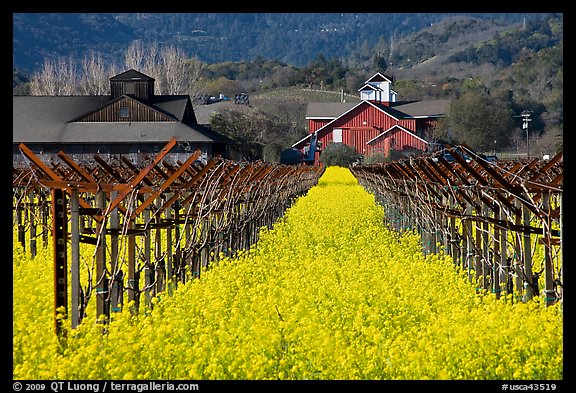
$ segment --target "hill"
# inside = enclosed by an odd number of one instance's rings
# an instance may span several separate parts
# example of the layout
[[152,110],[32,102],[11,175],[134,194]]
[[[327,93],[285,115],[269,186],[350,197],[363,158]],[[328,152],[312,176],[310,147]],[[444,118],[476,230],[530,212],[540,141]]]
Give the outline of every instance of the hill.
[[455,15],[468,16],[502,26],[506,26],[539,17],[543,14],[485,13],[452,14],[436,13],[169,13],[14,13],[13,18],[13,48],[14,67],[27,72],[35,71],[42,63],[45,57],[78,57],[92,49],[106,54],[111,61],[120,57],[123,51],[133,40],[152,41],[181,47],[191,56],[196,56],[208,63],[227,61],[247,61],[259,57],[278,60],[288,64],[302,66],[321,54],[328,58],[348,58],[360,48],[371,48],[381,40],[400,39]]

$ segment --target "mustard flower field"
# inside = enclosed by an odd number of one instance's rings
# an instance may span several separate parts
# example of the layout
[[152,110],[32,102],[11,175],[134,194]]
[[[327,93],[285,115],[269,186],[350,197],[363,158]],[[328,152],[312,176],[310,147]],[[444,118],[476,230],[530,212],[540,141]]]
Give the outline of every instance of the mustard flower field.
[[478,295],[464,273],[458,271],[444,254],[423,256],[419,237],[412,232],[400,236],[385,228],[383,209],[358,183],[347,168],[328,167],[317,185],[299,198],[272,230],[263,230],[258,245],[234,258],[223,258],[195,280],[187,281],[171,294],[163,293],[153,299],[154,307],[132,317],[126,304],[122,313],[115,313],[104,334],[91,308],[79,329],[69,330],[64,343],[54,335],[52,265],[50,250],[40,248],[37,258],[30,259],[14,241],[13,274],[13,379],[282,379],[519,379],[558,380],[563,378],[563,313],[559,306],[546,307],[537,299],[526,304],[513,302],[511,296]]

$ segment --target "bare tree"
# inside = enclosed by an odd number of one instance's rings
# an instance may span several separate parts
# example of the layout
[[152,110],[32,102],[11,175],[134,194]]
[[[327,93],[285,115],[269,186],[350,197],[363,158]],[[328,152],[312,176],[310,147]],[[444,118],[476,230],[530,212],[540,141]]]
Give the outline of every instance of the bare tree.
[[143,73],[155,79],[158,83],[155,84],[155,94],[162,94],[160,86],[161,84],[161,74],[159,68],[160,61],[159,60],[159,54],[158,45],[154,43],[146,45],[141,41],[138,40],[133,42],[127,49],[124,58],[124,64],[127,69],[133,69]]
[[155,89],[155,94],[187,94],[194,95],[198,93],[194,89],[194,85],[203,69],[204,65],[198,58],[188,59],[186,55],[182,49],[176,47],[170,46],[165,47],[160,50],[156,43],[146,44],[141,41],[135,41],[127,48],[123,62],[128,69],[134,69],[152,77],[156,80]]
[[163,80],[161,81],[162,85],[162,92],[166,94],[182,94],[189,85],[190,74],[190,70],[187,64],[186,57],[181,49],[173,47],[167,47],[162,50],[160,58],[162,69]]
[[91,51],[89,54],[84,56],[81,66],[83,74],[80,83],[80,89],[82,94],[89,95],[105,95],[110,93],[110,87],[109,80],[110,76],[116,74],[116,68],[114,64],[106,66],[101,54]]
[[62,57],[54,60],[46,59],[41,70],[33,75],[30,82],[30,91],[31,95],[48,95],[53,96],[72,95],[78,93],[78,82],[76,66],[72,59],[67,59]]
[[203,64],[198,58],[188,59],[182,49],[174,47],[167,47],[162,50],[160,55],[162,74],[163,78],[162,83],[162,92],[165,94],[187,94],[194,95],[193,86],[198,79],[203,68]]
[[201,88],[198,83],[202,72],[206,66],[206,64],[200,60],[197,56],[187,59],[187,63],[189,68],[189,79],[187,88],[184,92],[194,98],[201,94]]
[[[196,81],[197,82],[204,67],[203,63],[197,58],[188,59],[183,50],[171,46],[159,50],[157,43],[145,44],[141,41],[134,41],[126,50],[124,57],[124,64],[126,68],[136,70],[150,76],[156,80],[155,87],[155,94],[187,94],[194,96],[198,94]],[[110,94],[109,78],[117,73],[117,67],[113,64],[106,64],[101,53],[92,51],[85,55],[80,64],[82,76],[80,78],[77,71],[78,65],[72,58],[59,58],[55,60],[45,60],[42,69],[31,78],[30,91],[32,95],[51,95],[49,96],[80,94],[87,95],[101,95]]]

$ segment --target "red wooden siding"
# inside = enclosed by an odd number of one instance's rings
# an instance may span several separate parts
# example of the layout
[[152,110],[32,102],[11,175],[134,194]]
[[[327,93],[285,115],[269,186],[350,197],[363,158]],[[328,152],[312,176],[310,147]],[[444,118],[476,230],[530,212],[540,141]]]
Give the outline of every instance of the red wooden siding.
[[367,153],[370,148],[366,143],[384,131],[395,125],[400,125],[410,130],[416,127],[416,119],[396,119],[371,105],[363,105],[346,114],[329,125],[326,130],[328,133],[319,138],[325,148],[333,139],[332,134],[333,129],[338,128],[342,128],[342,142],[350,146],[354,147],[357,153],[362,154]]
[[396,119],[384,112],[370,105],[364,105],[351,112],[344,115],[329,126],[331,129],[338,128],[360,128],[364,129],[373,127],[381,129],[382,132],[397,124],[411,130],[415,129],[416,123],[415,119]]
[[[371,104],[366,102],[333,121],[328,120],[308,119],[309,132],[312,133],[320,129],[318,141],[323,149],[333,142],[333,129],[342,129],[342,143],[354,147],[357,153],[367,156],[377,151],[387,155],[391,149],[396,150],[425,150],[427,147],[425,131],[435,124],[435,119],[398,119]],[[369,144],[366,143],[389,129],[392,130]],[[391,128],[397,125],[405,128],[409,133],[399,128]]]
[[356,127],[353,128],[343,129],[343,137],[342,142],[350,146],[354,147],[357,153],[361,154],[365,154],[368,147],[367,142],[382,132],[378,129],[373,127],[364,127],[362,128]]
[[380,152],[386,155],[389,153],[390,149],[399,150],[425,150],[427,146],[427,143],[413,135],[399,128],[395,128],[379,138],[372,142],[368,145],[367,154],[371,154],[374,152]]
[[308,129],[310,134],[329,123],[332,120],[327,120],[309,119],[308,122]]

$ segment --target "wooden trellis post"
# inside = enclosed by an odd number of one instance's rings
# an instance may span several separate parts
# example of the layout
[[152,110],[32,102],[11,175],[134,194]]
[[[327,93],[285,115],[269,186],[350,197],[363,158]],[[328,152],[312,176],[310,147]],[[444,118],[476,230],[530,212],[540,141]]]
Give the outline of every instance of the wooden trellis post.
[[[136,268],[136,245],[135,220],[130,218],[130,215],[127,214],[127,219],[129,220],[128,227],[127,251],[128,259],[127,263],[128,277],[127,282],[128,302],[133,304],[130,308],[131,315],[134,315],[138,313],[139,307],[139,274]],[[130,201],[130,206],[128,207],[128,211],[132,212],[135,207],[136,199]]]
[[[109,284],[106,272],[106,219],[96,221],[96,233],[97,237],[96,254],[96,307],[96,316],[99,322],[106,322],[109,316]],[[97,191],[95,198],[96,206],[102,213],[105,209],[106,201],[106,195],[104,191]],[[103,315],[106,319],[101,319]]]
[[36,239],[36,234],[37,216],[38,208],[35,199],[35,194],[32,190],[28,195],[29,199],[28,220],[30,228],[29,242],[30,244],[30,253],[33,259],[37,255]]
[[[524,283],[524,301],[529,301],[534,295],[534,286],[534,282],[535,278],[532,273],[532,243],[530,233],[531,232],[526,231],[522,234],[523,242],[523,254],[522,262],[524,269],[524,274],[526,277]],[[530,226],[530,219],[531,215],[530,210],[527,206],[522,206],[522,222],[526,228]]]
[[162,233],[161,229],[162,227],[161,214],[159,211],[161,206],[161,202],[160,198],[156,198],[155,201],[156,212],[156,216],[155,245],[154,256],[156,269],[155,270],[155,276],[156,284],[155,293],[158,294],[164,290],[165,264],[165,260],[163,259],[162,246]]
[[463,258],[462,258],[464,265],[467,269],[468,279],[471,283],[473,281],[472,274],[472,259],[474,255],[474,242],[472,234],[472,205],[468,203],[464,215],[468,216],[463,223],[463,232],[465,240],[462,247],[463,251]]
[[83,299],[81,299],[80,268],[80,225],[79,202],[79,193],[78,189],[73,189],[71,195],[70,201],[71,221],[70,225],[71,231],[71,294],[72,298],[71,315],[71,326],[73,329],[77,328],[81,321],[83,316],[81,310],[83,307]]
[[[492,291],[499,299],[501,290],[500,283],[500,270],[502,265],[500,258],[500,243],[501,239],[500,234],[500,229],[498,225],[494,223],[493,228],[493,239],[494,237],[493,246],[492,271]],[[496,203],[494,203],[494,217],[497,221],[500,216],[500,206]]]
[[26,250],[25,227],[24,222],[24,215],[25,217],[23,203],[19,203],[16,208],[17,218],[17,226],[18,240],[23,248],[25,252]]
[[[150,226],[151,222],[150,211],[150,206],[147,206],[143,212],[143,218],[145,230],[144,231],[144,274],[145,296],[145,303],[147,307],[152,307],[151,298],[155,295],[153,285],[155,278],[155,274],[153,266],[151,262],[151,231]],[[143,196],[146,201],[147,195],[145,193]]]
[[[64,191],[60,189],[52,189],[52,213],[53,221],[52,228],[54,268],[54,306],[55,328],[56,334],[60,336],[64,331],[61,317],[67,317],[68,308],[67,295],[67,278],[68,274],[67,267],[67,226],[66,199]],[[63,309],[63,313],[58,312]]]
[[[119,268],[119,232],[120,230],[118,205],[112,209],[110,216],[110,245],[111,249],[110,268],[111,275],[110,303],[110,312],[120,312],[119,301],[121,296],[122,286],[122,280]],[[118,191],[112,191],[110,195],[110,200],[114,200],[118,196]]]
[[549,191],[545,190],[542,193],[542,210],[547,214],[543,220],[543,233],[542,242],[544,245],[544,265],[545,281],[544,298],[546,306],[551,306],[557,301],[554,285],[554,269],[552,261],[551,248],[551,231],[550,208],[550,195]]
[[[168,206],[165,211],[165,215],[166,219],[169,223],[167,227],[166,234],[166,254],[167,252],[165,264],[166,274],[166,287],[171,294],[171,292],[175,284],[175,279],[173,271],[173,265],[174,261],[173,254],[173,246],[172,242],[173,228],[176,225],[172,216],[172,206]],[[171,193],[166,196],[169,199],[174,195]]]

